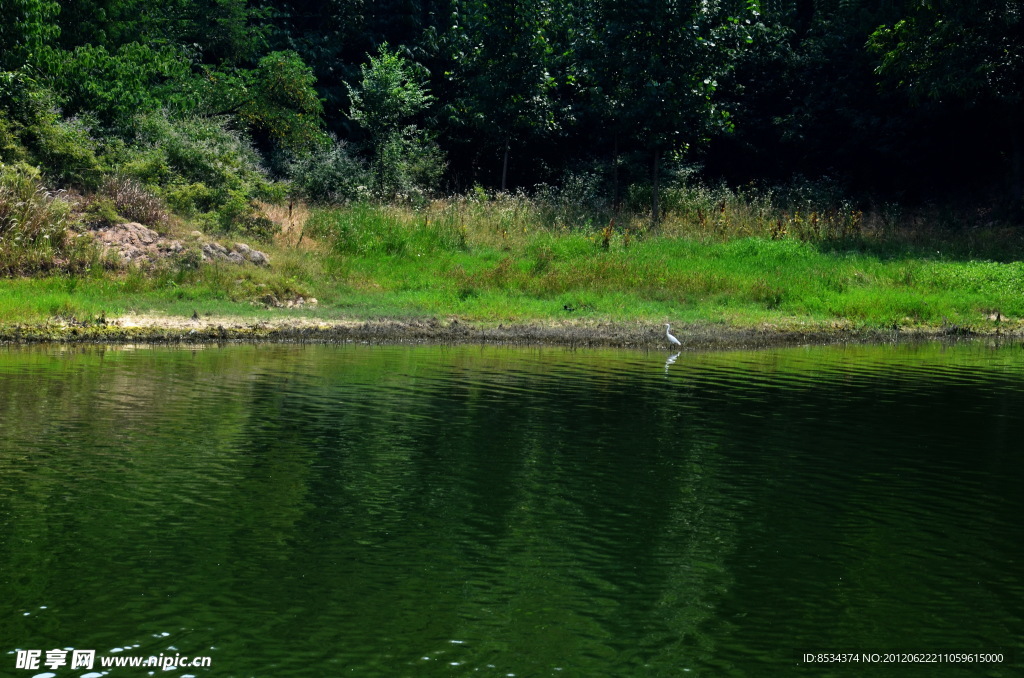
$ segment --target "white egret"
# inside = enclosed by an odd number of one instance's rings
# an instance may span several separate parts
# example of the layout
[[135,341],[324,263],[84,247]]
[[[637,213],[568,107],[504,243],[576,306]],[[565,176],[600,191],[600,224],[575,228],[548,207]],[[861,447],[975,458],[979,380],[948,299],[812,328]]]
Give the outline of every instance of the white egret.
[[681,342],[674,336],[670,332],[670,324],[666,324],[666,336],[670,344],[676,346],[681,346]]

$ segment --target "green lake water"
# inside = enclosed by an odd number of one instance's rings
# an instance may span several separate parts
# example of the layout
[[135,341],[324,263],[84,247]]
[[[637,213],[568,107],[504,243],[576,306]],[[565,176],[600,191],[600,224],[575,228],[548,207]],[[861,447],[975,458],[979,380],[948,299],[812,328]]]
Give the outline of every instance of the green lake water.
[[[258,346],[177,348],[36,347],[0,349],[0,676],[211,676],[242,677],[425,676],[1024,676],[1024,347],[974,344],[799,349],[683,354],[482,347]],[[17,668],[25,650],[90,649],[100,656],[209,656],[209,668],[193,668]],[[882,663],[887,653],[1000,653],[1002,663]],[[804,653],[879,653],[879,663],[805,662]]]

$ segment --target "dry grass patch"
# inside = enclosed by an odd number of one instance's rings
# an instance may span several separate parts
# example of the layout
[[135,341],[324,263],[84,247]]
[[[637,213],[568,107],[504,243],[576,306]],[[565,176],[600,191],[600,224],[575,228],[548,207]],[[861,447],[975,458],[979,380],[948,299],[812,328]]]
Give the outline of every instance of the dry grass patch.
[[319,249],[318,242],[307,233],[305,227],[311,213],[309,207],[304,203],[299,201],[282,204],[274,204],[261,201],[257,203],[260,213],[279,227],[273,239],[273,243],[280,248],[297,248],[309,251],[315,251]]

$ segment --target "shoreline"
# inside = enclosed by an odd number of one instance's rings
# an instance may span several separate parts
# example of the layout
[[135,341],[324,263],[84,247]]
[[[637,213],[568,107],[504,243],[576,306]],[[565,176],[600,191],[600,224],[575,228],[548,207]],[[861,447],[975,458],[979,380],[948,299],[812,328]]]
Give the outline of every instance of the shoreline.
[[[457,344],[663,349],[667,348],[663,328],[654,322],[569,321],[541,321],[497,324],[465,321],[455,317],[445,319],[389,317],[365,320],[350,319],[330,320],[302,317],[288,317],[269,320],[238,317],[202,317],[197,319],[171,316],[143,315],[122,317],[91,323],[60,321],[30,324],[12,324],[0,327],[0,345],[23,345],[45,343],[113,344],[126,343],[183,344],[208,343],[288,343]],[[997,328],[989,331],[957,326],[889,328],[883,329],[840,324],[825,325],[801,324],[734,327],[716,323],[686,324],[673,324],[673,333],[683,342],[679,350],[721,350],[852,343],[888,343],[978,338],[1021,339],[1024,335],[1021,330],[1001,331]]]

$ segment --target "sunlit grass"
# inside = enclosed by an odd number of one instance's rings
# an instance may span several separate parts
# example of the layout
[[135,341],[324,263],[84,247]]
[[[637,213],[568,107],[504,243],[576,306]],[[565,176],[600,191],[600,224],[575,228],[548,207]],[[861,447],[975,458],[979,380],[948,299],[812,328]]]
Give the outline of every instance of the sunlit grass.
[[[710,215],[695,203],[678,204],[655,229],[639,215],[627,216],[563,209],[506,196],[495,199],[442,201],[421,208],[363,205],[332,209],[293,212],[286,232],[267,248],[274,265],[269,269],[222,264],[187,270],[104,272],[86,275],[14,279],[0,282],[0,323],[34,322],[54,317],[85,319],[135,312],[260,316],[288,314],[319,317],[452,316],[483,323],[567,320],[718,323],[733,326],[798,325],[875,327],[948,326],[991,327],[994,313],[1007,328],[1024,316],[1024,265],[1005,256],[997,262],[972,251],[1010,242],[978,229],[962,240],[908,229],[899,237],[869,225],[874,219],[852,211],[814,218],[781,212],[765,202],[712,203]],[[282,299],[317,297],[320,305],[296,310],[267,308],[266,298]],[[803,224],[819,232],[795,233]]]

